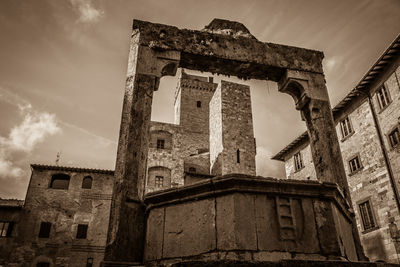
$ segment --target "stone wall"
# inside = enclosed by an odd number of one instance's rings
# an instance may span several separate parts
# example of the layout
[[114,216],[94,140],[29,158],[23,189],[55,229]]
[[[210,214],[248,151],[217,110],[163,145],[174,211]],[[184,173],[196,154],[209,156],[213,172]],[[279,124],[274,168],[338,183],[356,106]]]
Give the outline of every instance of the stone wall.
[[10,235],[6,236],[0,236],[0,266],[7,266],[6,264],[8,261],[9,257],[15,249],[15,243],[18,236],[18,228],[22,227],[26,224],[23,223],[21,224],[22,207],[23,203],[12,203],[13,201],[4,200],[0,199],[0,222],[7,222],[12,223],[11,230],[9,228]]
[[[31,180],[29,185],[21,220],[17,227],[18,231],[14,244],[14,248],[9,260],[9,266],[28,264],[34,265],[39,262],[48,262],[52,266],[85,266],[88,258],[93,258],[93,266],[99,266],[104,257],[110,211],[112,190],[114,180],[112,172],[108,171],[94,172],[88,171],[77,171],[72,168],[63,170],[56,166],[47,168],[33,167]],[[68,189],[58,189],[50,188],[52,174],[66,173],[70,178]],[[51,222],[50,238],[38,238],[41,222]],[[83,239],[76,239],[78,224],[88,225],[87,237]],[[87,176],[92,176],[92,189],[82,189],[82,179]]]
[[[214,175],[222,175],[232,173],[237,173],[255,175],[255,145],[251,105],[250,90],[248,86],[225,81],[221,81],[215,96],[210,103],[211,116],[210,117],[210,145],[210,149],[211,167]],[[222,161],[216,163],[218,167],[213,166],[218,159]],[[221,132],[220,125],[222,125],[222,134]],[[221,113],[221,117],[219,117],[218,113]]]
[[391,166],[394,178],[396,182],[397,189],[400,194],[400,145],[395,146],[397,147],[392,148],[389,142],[388,134],[396,127],[400,127],[400,71],[399,62],[397,62],[397,67],[393,73],[391,73],[387,80],[383,83],[389,92],[389,96],[391,101],[389,105],[382,110],[381,111],[377,102],[376,94],[373,95],[373,102],[381,129],[385,146],[387,151]]
[[[150,266],[195,260],[209,261],[216,260],[275,261],[284,259],[321,260],[332,259],[357,260],[351,226],[351,221],[343,200],[333,184],[320,184],[316,182],[304,182],[282,181],[242,175],[229,175],[215,178],[180,189],[148,194],[145,200],[149,205],[147,224],[145,263]],[[319,198],[320,193],[324,195],[324,199]]]

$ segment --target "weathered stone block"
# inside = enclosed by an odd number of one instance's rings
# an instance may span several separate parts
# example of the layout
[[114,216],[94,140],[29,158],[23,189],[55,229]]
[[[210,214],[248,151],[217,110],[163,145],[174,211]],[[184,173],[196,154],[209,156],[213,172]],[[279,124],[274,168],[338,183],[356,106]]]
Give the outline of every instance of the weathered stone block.
[[[163,249],[164,221],[165,212],[165,208],[156,208],[150,212],[147,221],[147,225],[150,227],[147,227],[146,240],[145,254],[145,258],[149,260],[153,260],[162,258]],[[156,231],[152,229],[157,229]]]
[[[207,199],[198,201],[185,203],[166,207],[165,212],[165,226],[164,237],[163,258],[182,257],[196,255],[216,249],[215,234],[215,208],[214,199]],[[149,225],[148,227],[154,227]]]
[[222,250],[257,250],[257,243],[255,219],[254,208],[254,196],[236,193],[230,195],[219,197],[217,199],[217,238],[218,242],[217,247]]

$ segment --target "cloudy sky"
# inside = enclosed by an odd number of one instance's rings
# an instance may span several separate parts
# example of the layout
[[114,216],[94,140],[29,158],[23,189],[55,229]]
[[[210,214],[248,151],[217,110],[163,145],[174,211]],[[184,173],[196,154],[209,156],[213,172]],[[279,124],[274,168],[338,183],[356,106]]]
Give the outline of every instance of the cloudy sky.
[[[177,26],[181,28],[201,29],[214,18],[222,18],[242,22],[256,38],[262,41],[278,43],[320,50],[325,53],[324,65],[331,102],[334,106],[352,89],[400,31],[400,0],[313,0],[211,1],[101,0],[0,0],[0,198],[24,198],[30,175],[29,163],[55,164],[57,153],[61,152],[60,165],[108,169],[114,169],[126,70],[130,31],[133,18]],[[270,161],[270,157],[304,131],[305,127],[289,96],[278,93],[275,83],[263,81],[253,81],[247,82],[236,80],[251,85],[255,128],[258,149],[257,162],[258,175],[284,177],[282,164]],[[176,81],[176,77],[164,77],[161,82],[161,89],[155,94],[152,116],[153,120],[169,122],[173,121],[172,97]],[[216,80],[228,78],[219,76]]]

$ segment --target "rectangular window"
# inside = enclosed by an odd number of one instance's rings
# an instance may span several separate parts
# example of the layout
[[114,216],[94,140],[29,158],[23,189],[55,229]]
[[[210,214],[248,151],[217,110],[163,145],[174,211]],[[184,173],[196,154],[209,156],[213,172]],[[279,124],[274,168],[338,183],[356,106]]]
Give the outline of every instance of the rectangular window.
[[165,145],[165,140],[161,139],[157,139],[157,149],[164,149]]
[[389,94],[387,89],[386,86],[383,85],[377,92],[377,98],[380,109],[382,109],[386,107],[390,102]]
[[0,237],[9,237],[11,236],[14,223],[12,222],[0,222]]
[[82,224],[78,224],[76,238],[79,239],[86,239],[87,237],[87,235],[88,225]]
[[301,155],[301,153],[299,152],[295,154],[294,157],[295,171],[297,171],[303,168],[304,167]]
[[41,222],[39,234],[39,238],[49,238],[50,234],[51,226],[52,224],[49,222]]
[[388,138],[389,136],[389,141],[392,148],[396,147],[400,142],[400,140],[399,127],[396,128],[389,133]]
[[353,133],[353,131],[350,121],[349,117],[346,117],[345,119],[340,122],[341,130],[343,139],[344,138],[348,136],[352,133]]
[[163,183],[164,177],[162,176],[156,176],[155,179],[155,187],[157,188],[161,188],[163,187]]
[[360,169],[362,166],[361,167],[361,162],[359,157],[358,155],[356,156],[349,161],[350,173],[353,173]]
[[370,202],[369,200],[359,204],[360,215],[362,220],[364,230],[369,230],[376,227],[376,225],[373,214]]

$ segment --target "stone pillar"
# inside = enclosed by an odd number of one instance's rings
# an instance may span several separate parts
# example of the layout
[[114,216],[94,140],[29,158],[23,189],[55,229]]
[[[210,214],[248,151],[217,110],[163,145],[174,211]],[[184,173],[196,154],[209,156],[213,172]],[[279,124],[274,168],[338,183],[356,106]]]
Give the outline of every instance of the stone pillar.
[[310,139],[310,144],[312,155],[317,177],[320,181],[337,183],[344,192],[347,197],[348,194],[348,186],[344,167],[342,159],[334,122],[324,77],[322,74],[304,72],[287,70],[286,74],[279,83],[279,91],[290,94],[295,99],[296,109],[301,111],[302,119],[306,121],[308,132]]
[[[290,94],[295,99],[296,109],[301,110],[301,115],[307,126],[313,161],[315,167],[317,179],[323,182],[332,182],[338,184],[348,202],[350,207],[352,207],[350,194],[344,167],[334,121],[332,113],[328,94],[323,74],[297,71],[291,70],[287,70],[282,80],[278,83],[279,91]],[[355,240],[357,252],[360,261],[367,259],[364,254],[359,237],[354,215],[352,211],[353,236]]]
[[145,225],[143,198],[147,164],[147,158],[149,139],[148,135],[151,116],[151,109],[153,92],[158,89],[160,78],[165,75],[175,75],[179,61],[180,53],[175,51],[163,52],[154,51],[147,47],[140,45],[140,35],[134,32],[131,41],[127,75],[121,122],[115,173],[115,181],[111,211],[105,259],[102,266],[126,266],[141,262],[143,256]]

